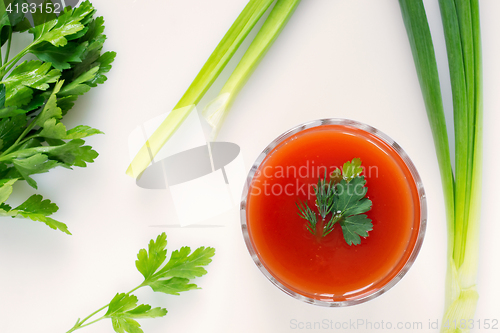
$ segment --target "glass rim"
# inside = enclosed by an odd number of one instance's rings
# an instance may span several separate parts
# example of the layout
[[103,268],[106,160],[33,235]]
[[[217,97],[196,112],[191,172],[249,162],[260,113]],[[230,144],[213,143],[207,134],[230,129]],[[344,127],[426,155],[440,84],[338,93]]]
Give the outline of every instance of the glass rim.
[[[415,261],[422,246],[427,224],[427,205],[425,192],[421,178],[415,166],[407,154],[397,142],[381,131],[369,125],[353,120],[341,118],[326,118],[306,122],[298,125],[284,132],[271,142],[259,155],[253,164],[246,178],[240,204],[240,219],[242,231],[246,246],[255,264],[271,283],[290,296],[303,302],[320,306],[331,307],[341,307],[350,306],[363,303],[382,295],[399,282],[408,271]],[[250,186],[255,174],[267,156],[281,143],[296,134],[309,129],[327,125],[336,125],[352,127],[372,134],[385,143],[397,153],[408,169],[413,178],[420,206],[420,217],[418,234],[410,254],[402,268],[385,284],[379,288],[355,298],[340,301],[320,299],[304,295],[291,289],[274,277],[261,261],[253,245],[248,231],[246,210],[248,194]]]

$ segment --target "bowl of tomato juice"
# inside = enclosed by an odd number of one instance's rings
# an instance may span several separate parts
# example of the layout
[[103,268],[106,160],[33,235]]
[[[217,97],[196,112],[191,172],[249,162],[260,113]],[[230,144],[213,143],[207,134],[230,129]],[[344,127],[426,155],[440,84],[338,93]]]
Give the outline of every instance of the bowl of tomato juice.
[[[241,204],[241,224],[246,245],[254,261],[267,278],[279,288],[293,297],[309,303],[326,306],[346,306],[365,302],[386,292],[402,278],[415,260],[423,241],[426,224],[426,206],[424,189],[417,171],[408,156],[396,142],[375,128],[355,121],[343,119],[323,119],[302,124],[284,133],[265,148],[252,167],[247,178]],[[314,189],[320,179],[354,158],[361,159],[367,190],[366,197],[372,201],[372,207],[366,214],[373,226],[366,237],[361,237],[360,245],[348,245],[344,239],[341,226],[336,225],[328,235],[321,237],[308,232],[305,221],[298,214],[297,202],[309,202],[311,206],[315,205]]]

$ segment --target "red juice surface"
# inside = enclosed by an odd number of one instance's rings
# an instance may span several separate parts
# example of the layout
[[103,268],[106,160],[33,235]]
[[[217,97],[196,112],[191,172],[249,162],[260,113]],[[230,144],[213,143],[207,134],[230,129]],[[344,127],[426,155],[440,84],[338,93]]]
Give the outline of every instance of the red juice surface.
[[[379,289],[389,282],[404,266],[415,245],[419,231],[420,215],[420,206],[417,189],[413,178],[407,166],[395,150],[379,138],[367,132],[353,127],[340,125],[328,125],[305,130],[283,141],[267,155],[255,174],[248,192],[247,207],[247,222],[249,235],[254,249],[263,265],[279,282],[295,292],[313,298],[339,301],[356,298]],[[316,211],[313,185],[317,184],[318,176],[324,177],[325,169],[329,173],[354,158],[361,158],[368,190],[367,196],[373,203],[371,210],[365,213],[373,222],[373,229],[366,238],[361,238],[361,244],[348,246],[344,239],[341,228],[338,223],[330,234],[322,238],[312,235],[306,228],[306,221],[298,216],[297,202],[307,200],[311,208]]]

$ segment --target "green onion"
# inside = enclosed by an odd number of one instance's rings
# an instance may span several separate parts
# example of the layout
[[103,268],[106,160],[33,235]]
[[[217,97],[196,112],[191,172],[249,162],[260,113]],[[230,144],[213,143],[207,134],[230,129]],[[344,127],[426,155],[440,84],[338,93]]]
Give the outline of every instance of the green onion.
[[434,139],[442,180],[448,221],[448,270],[447,275],[445,311],[442,328],[442,332],[466,332],[469,320],[473,319],[478,298],[476,287],[477,266],[478,262],[482,167],[482,78],[481,41],[479,23],[479,7],[478,0],[439,0],[447,50],[452,90],[455,138],[455,180],[453,176],[437,68],[431,36],[422,0],[400,0],[400,6],[408,35]]
[[[250,0],[246,7],[236,20],[205,64],[189,88],[173,110],[151,136],[137,154],[127,170],[127,174],[135,178],[139,177],[159,151],[199,102],[219,75],[247,35],[274,0]],[[217,99],[205,110],[204,114],[213,129],[212,140],[216,135],[232,101],[281,31],[286,24],[300,0],[278,0],[266,21],[235,70],[223,88]]]
[[151,162],[154,157],[195,107],[222,71],[248,34],[271,4],[274,0],[250,0],[211,55],[185,93],[177,104],[158,128],[151,136],[137,154],[128,168],[126,173],[135,178],[141,175],[142,173]]
[[207,106],[203,111],[203,116],[212,127],[213,129],[211,136],[212,141],[216,137],[231,105],[239,91],[246,82],[260,61],[265,55],[284,27],[292,15],[300,1],[301,0],[278,0],[262,27],[228,80],[225,84],[216,98],[211,102]]

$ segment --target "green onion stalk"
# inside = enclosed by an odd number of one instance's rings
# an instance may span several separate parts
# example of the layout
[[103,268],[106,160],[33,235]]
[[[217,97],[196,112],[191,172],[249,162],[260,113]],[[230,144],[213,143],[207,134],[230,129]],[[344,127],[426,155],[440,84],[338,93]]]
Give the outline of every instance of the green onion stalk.
[[446,283],[445,310],[442,326],[442,332],[468,332],[473,319],[478,299],[476,283],[479,255],[479,237],[482,167],[482,120],[483,116],[481,43],[478,0],[439,0],[448,56],[453,102],[453,119],[455,135],[455,174],[452,169],[437,67],[432,40],[422,0],[399,0],[402,14],[410,42],[416,68],[434,139],[441,175],[447,215],[448,233],[448,263]]
[[[211,55],[178,103],[156,130],[149,138],[134,158],[128,168],[126,173],[135,178],[139,177],[151,162],[154,157],[192,111],[214,82],[252,29],[275,0],[250,0]],[[231,103],[236,95],[252,73],[254,69],[278,36],[290,17],[300,0],[278,0],[256,37],[215,101],[211,103],[204,113],[209,123],[213,128],[211,140],[215,138]],[[221,107],[214,107],[219,103]]]
[[196,106],[219,75],[252,29],[274,0],[250,0],[243,10],[232,25],[204,65],[187,90],[177,104],[158,128],[151,136],[137,154],[129,166],[126,173],[135,178],[139,177],[162,147],[178,128]]
[[227,114],[232,103],[239,92],[280,33],[294,12],[300,0],[278,0],[265,22],[239,63],[215,99],[207,105],[202,114],[212,128],[211,140],[215,139]]

